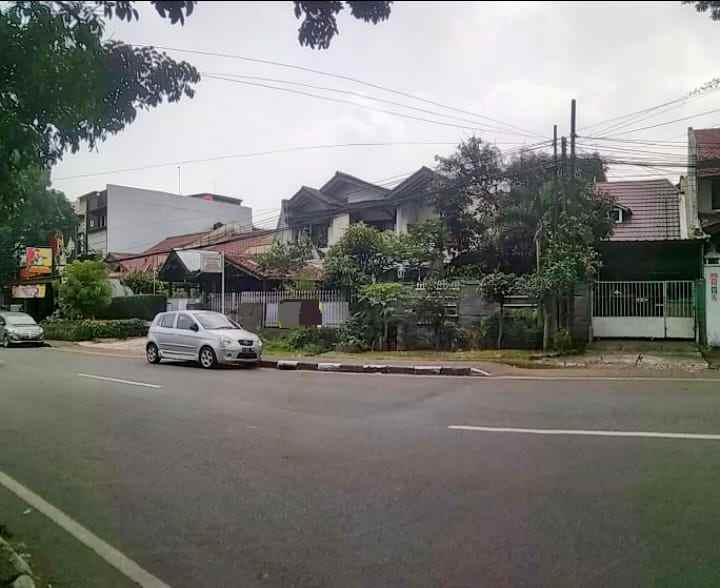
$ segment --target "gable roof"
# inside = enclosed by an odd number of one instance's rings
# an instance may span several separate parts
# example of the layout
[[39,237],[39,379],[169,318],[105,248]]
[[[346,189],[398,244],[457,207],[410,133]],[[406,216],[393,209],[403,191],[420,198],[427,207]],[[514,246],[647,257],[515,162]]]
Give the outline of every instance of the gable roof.
[[[325,183],[320,189],[321,192],[333,198],[333,193],[338,185],[347,184],[368,188],[381,194],[387,194],[391,190],[361,179],[341,171],[336,171],[332,178]],[[338,199],[340,202],[344,200]]]
[[171,236],[164,239],[142,252],[142,253],[150,255],[159,252],[166,252],[169,250],[186,246],[196,241],[212,231],[201,231],[192,233]]
[[421,168],[412,174],[391,190],[390,197],[395,198],[401,198],[414,195],[419,191],[425,191],[430,185],[436,176],[435,172],[426,166],[422,166]]
[[329,206],[337,206],[342,203],[319,190],[306,186],[301,186],[301,188],[287,201],[290,206],[294,205],[304,197],[308,197]]
[[642,241],[675,240],[681,239],[680,226],[680,209],[678,189],[667,179],[655,180],[604,182],[596,184],[596,189],[613,197],[618,205],[625,210],[629,210],[630,215],[624,215],[623,222],[615,225],[609,241]]

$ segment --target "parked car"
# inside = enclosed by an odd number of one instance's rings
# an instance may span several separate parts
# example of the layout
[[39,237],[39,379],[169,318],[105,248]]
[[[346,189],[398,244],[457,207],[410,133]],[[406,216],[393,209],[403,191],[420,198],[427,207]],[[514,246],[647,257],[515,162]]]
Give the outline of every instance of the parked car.
[[256,364],[261,359],[263,343],[257,335],[244,329],[238,324],[219,312],[188,310],[161,313],[156,316],[148,332],[148,341],[146,345],[146,358],[149,363],[158,364],[162,359],[191,360],[198,361],[203,368],[212,368],[219,364],[236,364],[247,363]]
[[30,315],[20,312],[0,311],[0,346],[5,347],[9,347],[16,344],[43,344],[44,340],[44,330]]

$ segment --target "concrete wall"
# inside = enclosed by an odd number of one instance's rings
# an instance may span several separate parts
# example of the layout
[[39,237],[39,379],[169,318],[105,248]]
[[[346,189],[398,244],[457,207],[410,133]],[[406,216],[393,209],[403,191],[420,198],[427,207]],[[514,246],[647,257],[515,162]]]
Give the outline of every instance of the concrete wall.
[[225,223],[236,222],[244,226],[252,226],[251,208],[230,203],[206,201],[198,198],[183,197],[175,194],[114,185],[107,185],[107,251],[132,252],[141,252],[166,237],[185,233],[189,233],[211,229],[215,222]]
[[698,178],[697,182],[698,188],[698,212],[708,212],[712,211],[712,191],[711,178]]
[[688,162],[686,196],[686,214],[688,235],[692,237],[694,233],[694,228],[699,227],[698,206],[698,194],[697,175],[695,167],[697,161],[696,142],[694,133],[692,128],[688,128]]
[[[93,251],[100,254],[104,255],[109,252],[107,240],[107,230],[101,230],[103,231],[88,232],[87,237],[89,251]],[[126,250],[116,249],[115,251],[127,252]]]
[[328,233],[328,246],[332,246],[340,240],[349,226],[350,224],[350,215],[347,213],[343,213],[332,218]]

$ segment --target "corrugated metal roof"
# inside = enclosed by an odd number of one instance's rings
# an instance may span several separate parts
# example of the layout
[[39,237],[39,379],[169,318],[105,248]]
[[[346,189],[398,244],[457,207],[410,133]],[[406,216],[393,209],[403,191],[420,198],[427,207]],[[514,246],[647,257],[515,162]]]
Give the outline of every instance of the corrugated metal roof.
[[610,195],[619,204],[631,212],[623,212],[623,222],[615,225],[610,241],[631,241],[676,240],[681,238],[680,227],[680,206],[678,189],[665,178],[655,180],[606,182],[597,184],[597,189]]

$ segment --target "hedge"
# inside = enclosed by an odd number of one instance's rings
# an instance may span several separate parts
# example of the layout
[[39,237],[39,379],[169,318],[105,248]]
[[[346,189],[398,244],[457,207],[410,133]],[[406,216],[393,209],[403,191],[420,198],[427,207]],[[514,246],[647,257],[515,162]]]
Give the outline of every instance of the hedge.
[[145,336],[148,330],[145,321],[138,319],[105,321],[88,319],[82,320],[57,319],[44,321],[41,325],[45,332],[45,338],[52,340],[79,341],[90,340],[98,338],[122,338]]
[[157,314],[161,312],[165,312],[167,308],[167,299],[165,295],[136,295],[138,296],[118,297],[113,298],[110,304],[97,313],[97,318],[109,320],[130,319],[136,318],[148,321],[152,321]]

